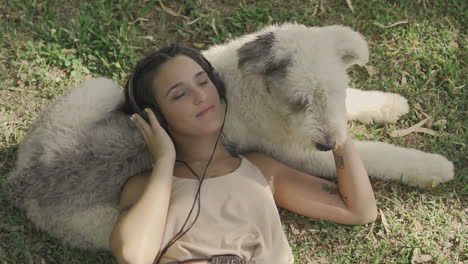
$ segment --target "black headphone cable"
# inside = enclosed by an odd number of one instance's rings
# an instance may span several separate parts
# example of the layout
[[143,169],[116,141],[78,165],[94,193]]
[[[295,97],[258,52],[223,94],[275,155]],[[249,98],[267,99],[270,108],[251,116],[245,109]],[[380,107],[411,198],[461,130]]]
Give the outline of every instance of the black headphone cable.
[[[225,113],[222,126],[216,142],[214,148],[214,149],[203,174],[202,180],[185,161],[179,160],[175,160],[185,164],[198,179],[199,180],[199,184],[195,198],[190,211],[185,221],[180,230],[163,249],[157,257],[155,261],[156,264],[160,264],[159,263],[162,257],[173,244],[190,230],[197,220],[200,213],[201,203],[201,193],[200,195],[201,186],[204,180],[207,169],[214,155],[220,137],[223,131],[224,126],[227,113],[228,103],[225,99],[226,105]],[[195,205],[196,201],[198,201],[198,207],[197,214],[194,220],[187,230],[183,231],[184,228],[190,218]]]

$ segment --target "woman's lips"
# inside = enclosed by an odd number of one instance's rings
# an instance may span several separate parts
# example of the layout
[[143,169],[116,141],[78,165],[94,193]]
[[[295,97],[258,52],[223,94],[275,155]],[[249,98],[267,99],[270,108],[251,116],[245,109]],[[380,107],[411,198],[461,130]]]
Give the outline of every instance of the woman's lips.
[[210,107],[204,110],[196,115],[197,117],[202,115],[210,111],[215,107],[213,106]]

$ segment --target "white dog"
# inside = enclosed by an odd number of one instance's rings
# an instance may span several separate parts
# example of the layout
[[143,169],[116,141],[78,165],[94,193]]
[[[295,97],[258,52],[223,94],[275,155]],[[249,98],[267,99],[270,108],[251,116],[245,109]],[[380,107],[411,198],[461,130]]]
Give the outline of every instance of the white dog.
[[[329,150],[344,141],[347,128],[347,119],[357,120],[367,123],[374,122],[396,122],[399,117],[409,111],[407,100],[399,95],[374,91],[363,91],[347,88],[349,80],[345,69],[354,64],[367,64],[369,54],[367,44],[361,35],[349,28],[341,26],[311,27],[295,24],[286,23],[280,26],[270,26],[262,30],[231,41],[226,44],[212,47],[203,53],[212,63],[226,84],[229,105],[225,128],[225,142],[238,152],[254,150],[262,151],[295,168],[317,176],[334,177],[335,169],[333,158]],[[436,182],[446,182],[454,177],[453,164],[441,155],[426,153],[412,149],[403,148],[380,142],[361,142],[356,144],[369,175],[381,179],[398,180],[410,185],[424,186]],[[328,152],[316,152],[320,150]]]
[[[408,103],[399,95],[376,92],[366,92],[348,88],[347,66],[368,61],[368,47],[362,36],[349,28],[338,26],[317,28],[294,24],[284,24],[280,26],[271,26],[260,31],[211,48],[204,53],[226,84],[228,105],[223,141],[235,154],[255,150],[267,153],[290,166],[316,176],[334,177],[335,168],[330,149],[344,141],[347,131],[347,117],[367,122],[376,121],[394,122],[402,115],[408,112]],[[108,240],[118,215],[118,204],[120,189],[129,177],[152,168],[152,158],[141,134],[127,115],[120,110],[124,100],[119,86],[110,79],[98,78],[89,80],[65,93],[48,106],[33,124],[20,145],[15,169],[8,174],[3,185],[8,200],[17,207],[24,210],[37,227],[60,239],[66,244],[72,247],[109,249]],[[422,186],[434,182],[444,182],[453,178],[453,164],[442,156],[394,146],[384,142],[355,142],[370,176],[383,179],[400,180],[408,184]]]

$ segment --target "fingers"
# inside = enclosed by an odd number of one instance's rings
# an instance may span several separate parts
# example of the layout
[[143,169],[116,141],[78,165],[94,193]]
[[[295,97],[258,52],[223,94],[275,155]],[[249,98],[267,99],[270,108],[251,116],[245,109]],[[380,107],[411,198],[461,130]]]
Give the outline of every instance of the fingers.
[[152,138],[154,134],[159,134],[162,129],[162,127],[152,110],[148,108],[144,109],[146,113],[141,113],[146,115],[149,121],[149,124],[140,114],[136,113],[131,116],[131,120],[135,123],[141,132],[145,137]]
[[151,109],[147,108],[145,108],[145,110],[147,113],[147,115],[150,121],[152,127],[156,127],[161,125],[160,124],[156,117],[154,113]]
[[139,114],[135,113],[129,118],[132,120],[143,135],[146,141],[148,142],[149,136],[151,133],[151,129],[147,123]]

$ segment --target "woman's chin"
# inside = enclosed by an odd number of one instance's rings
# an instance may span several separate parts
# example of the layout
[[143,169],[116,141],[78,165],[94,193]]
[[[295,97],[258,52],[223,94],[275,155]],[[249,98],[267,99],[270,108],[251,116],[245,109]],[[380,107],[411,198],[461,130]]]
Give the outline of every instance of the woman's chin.
[[221,131],[221,126],[215,125],[211,126],[207,126],[194,128],[188,131],[186,129],[182,130],[179,130],[179,134],[183,135],[184,134],[188,136],[207,136],[218,135]]
[[216,135],[220,133],[221,131],[221,127],[219,126],[212,126],[214,127],[209,128],[211,127],[205,127],[203,130],[202,134],[211,135],[216,134]]

